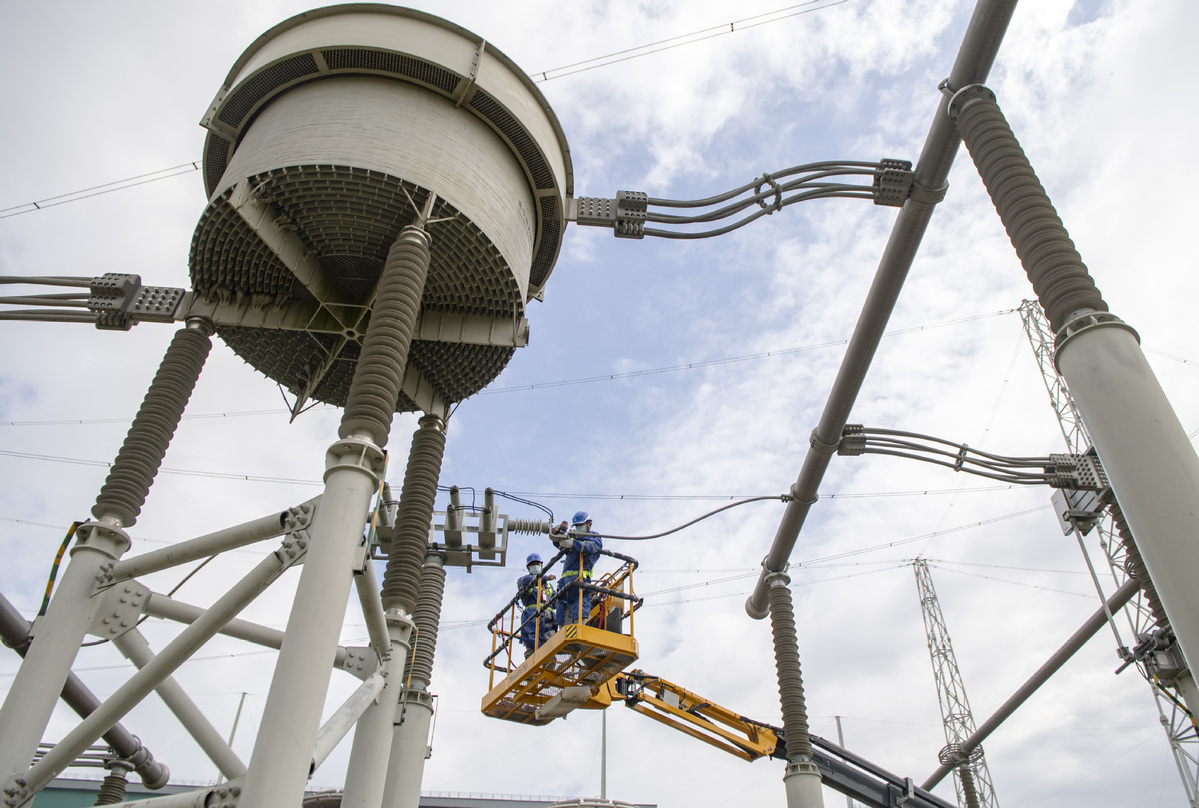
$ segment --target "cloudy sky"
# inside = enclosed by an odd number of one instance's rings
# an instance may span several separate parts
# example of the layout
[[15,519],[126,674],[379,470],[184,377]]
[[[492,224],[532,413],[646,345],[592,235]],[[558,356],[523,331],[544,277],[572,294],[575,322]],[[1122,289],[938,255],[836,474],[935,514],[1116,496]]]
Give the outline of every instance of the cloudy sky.
[[[519,493],[565,515],[587,508],[605,534],[656,534],[738,497],[782,494],[795,479],[896,213],[859,200],[804,202],[724,238],[697,243],[616,240],[601,230],[570,229],[543,302],[530,308],[531,340],[490,388],[462,404],[451,420],[441,483]],[[571,141],[578,195],[611,196],[620,188],[673,198],[706,197],[799,162],[917,158],[972,7],[948,0],[818,2],[724,29],[788,5],[782,0],[563,3],[413,2],[476,32],[532,74],[703,30],[703,41],[540,83]],[[976,719],[987,717],[1099,606],[1074,537],[1062,537],[1044,488],[1013,489],[897,458],[835,458],[791,560],[811,730],[834,740],[840,715],[849,749],[921,782],[945,745],[910,560],[928,557]],[[186,286],[189,239],[206,201],[198,171],[24,214],[28,203],[200,160],[204,133],[197,124],[235,59],[254,38],[308,3],[218,0],[200,4],[63,2],[1,5],[0,275],[140,274],[147,285]],[[1197,275],[1189,237],[1199,204],[1176,163],[1193,160],[1196,5],[1186,0],[1029,0],[1018,9],[989,82],[1113,311],[1132,325],[1189,435],[1199,432],[1199,354],[1192,331]],[[1063,451],[1063,441],[1015,308],[1033,293],[967,155],[962,151],[850,421],[929,434],[1012,456]],[[63,531],[89,510],[174,328],[144,324],[125,334],[70,325],[0,323],[6,350],[0,370],[0,591],[31,618]],[[335,439],[338,411],[318,408],[289,425],[278,389],[217,342],[133,535],[137,553],[283,509],[318,494],[325,447]],[[748,619],[742,606],[783,511],[778,503],[740,507],[663,540],[616,546],[640,558],[639,666],[760,721],[780,722],[768,623]],[[1116,677],[1114,639],[1103,632],[985,744],[999,802],[1029,806],[1182,805],[1183,792],[1147,686],[1132,669]],[[424,791],[576,796],[598,794],[600,715],[580,712],[541,729],[505,724],[480,716],[490,638],[482,624],[508,599],[518,568],[450,573],[433,685],[440,705]],[[608,796],[670,807],[783,806],[782,763],[738,761],[619,707],[609,711]],[[234,749],[248,760],[274,657],[232,641],[215,641],[177,676],[223,733],[247,693]],[[125,722],[181,780],[211,781],[216,769],[152,699]],[[209,604],[259,556],[249,549],[223,556],[179,589],[180,599]],[[132,669],[111,647],[84,649],[75,668],[99,695],[111,693]],[[295,574],[252,606],[246,616],[282,628]],[[393,425],[391,479],[397,490],[415,418],[400,415]],[[319,786],[340,786],[347,752],[340,748],[312,779]],[[366,644],[361,617],[349,611],[342,642]],[[514,537],[513,556],[550,548],[545,539]],[[7,692],[18,658],[0,653],[0,693]],[[67,711],[56,712],[47,737],[58,738],[73,725]],[[150,620],[143,629],[161,647],[173,629]],[[184,575],[174,570],[147,581],[165,592]],[[354,686],[336,674],[329,709]],[[536,518],[537,510],[512,503],[505,513]]]

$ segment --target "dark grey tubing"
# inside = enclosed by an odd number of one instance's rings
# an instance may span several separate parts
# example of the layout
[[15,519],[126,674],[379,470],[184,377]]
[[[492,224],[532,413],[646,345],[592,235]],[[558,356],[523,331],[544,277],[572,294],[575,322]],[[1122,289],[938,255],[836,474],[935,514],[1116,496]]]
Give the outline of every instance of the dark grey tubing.
[[125,528],[135,523],[211,348],[210,331],[206,328],[189,326],[176,333],[152,382],[92,510],[92,515],[99,519],[108,514],[117,516]]
[[416,630],[414,645],[404,677],[412,690],[426,690],[431,680],[431,674],[436,650],[446,575],[444,567],[438,563],[424,565],[421,572],[420,593],[414,615]]
[[428,527],[431,521],[445,445],[444,421],[436,415],[426,415],[420,421],[420,426],[414,434],[396,517],[397,528],[391,546],[382,589],[382,604],[385,610],[399,605],[409,615],[414,614],[419,596],[421,567],[427,551],[428,539]]
[[789,761],[799,755],[812,756],[812,747],[806,711],[792,598],[790,586],[775,583],[769,587],[770,614],[784,730]]
[[[151,753],[143,747],[139,740],[118,722],[102,736],[105,741],[123,759],[128,761],[148,789],[160,789],[169,781],[169,769],[163,764],[156,761]],[[0,594],[0,639],[23,658],[32,640],[29,633],[31,625],[4,596]],[[100,701],[79,679],[75,674],[71,673],[66,680],[61,697],[81,718],[85,718],[100,706]]]
[[389,251],[380,279],[363,345],[347,398],[339,435],[343,440],[359,430],[367,430],[378,447],[386,446],[409,353],[412,335],[419,312],[430,260],[429,236],[416,226],[406,226]]
[[[767,615],[766,577],[785,568],[818,489],[887,324],[958,150],[960,138],[946,111],[947,99],[942,98],[915,169],[914,190],[898,216],[819,423],[791,494],[795,497],[787,505],[756,586],[746,605],[747,613],[759,620]],[[1016,5],[1016,0],[980,0],[973,14],[947,84],[951,89],[985,81]]]
[[1057,213],[990,90],[978,84],[958,90],[950,104],[950,112],[971,155],[1054,332],[1059,332],[1073,313],[1084,309],[1104,311],[1108,309]]
[[1165,631],[1171,631],[1171,624],[1148,572],[1122,511],[1117,503],[1113,501],[1108,507],[1116,531],[1126,552],[1126,573],[1140,582],[1145,598],[1157,627]]

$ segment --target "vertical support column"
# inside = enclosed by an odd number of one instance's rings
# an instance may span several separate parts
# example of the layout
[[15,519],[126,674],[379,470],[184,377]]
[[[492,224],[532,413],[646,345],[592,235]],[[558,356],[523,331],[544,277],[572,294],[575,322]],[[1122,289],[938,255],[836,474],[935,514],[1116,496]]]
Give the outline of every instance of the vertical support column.
[[415,225],[405,227],[389,252],[379,279],[369,324],[339,430],[340,440],[330,447],[326,460],[325,490],[310,530],[311,542],[303,568],[242,793],[242,808],[292,807],[301,803],[351,586],[353,553],[361,539],[370,501],[384,473],[384,447],[387,443],[429,266],[429,237],[422,227],[435,198],[431,193]]
[[[1070,391],[1097,452],[1188,664],[1199,657],[1199,589],[1193,583],[1199,564],[1199,458],[1141,350],[1136,332],[1116,317],[1106,313],[1108,309],[989,89],[973,84],[958,91],[951,100],[948,112],[958,127],[1056,335],[1055,362]],[[1199,705],[1187,704],[1194,715]]]
[[111,580],[111,566],[131,545],[123,528],[134,524],[211,348],[212,327],[208,321],[197,318],[175,333],[92,510],[95,520],[79,527],[70,561],[45,614],[35,622],[34,637],[0,713],[0,781],[19,777],[28,769],[99,603],[92,596],[97,587]]
[[386,682],[381,693],[359,720],[356,726],[341,804],[342,808],[379,808],[383,803],[385,783],[392,742],[395,719],[404,686],[404,673],[411,649],[412,620],[399,609],[385,613],[390,641],[390,653],[386,663]]
[[433,714],[432,697],[428,692],[436,648],[445,583],[444,557],[440,553],[428,552],[421,572],[420,592],[415,611],[416,639],[405,675],[406,685],[401,697],[401,712],[395,724],[383,804],[387,808],[418,808],[424,765],[430,751],[428,744],[430,726]]
[[823,808],[822,778],[812,756],[812,748],[806,712],[793,605],[788,576],[781,572],[768,575],[768,596],[784,730],[788,757],[784,778],[784,784],[788,808]]

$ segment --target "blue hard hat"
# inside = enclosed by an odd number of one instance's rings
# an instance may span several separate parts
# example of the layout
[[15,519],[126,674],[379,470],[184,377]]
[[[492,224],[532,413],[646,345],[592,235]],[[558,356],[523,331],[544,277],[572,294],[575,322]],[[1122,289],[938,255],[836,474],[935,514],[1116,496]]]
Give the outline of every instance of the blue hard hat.
[[526,560],[526,566],[535,562],[539,563],[543,562],[541,556],[537,553],[531,553]]
[[589,513],[585,511],[576,512],[572,520],[572,526],[582,524],[591,521]]

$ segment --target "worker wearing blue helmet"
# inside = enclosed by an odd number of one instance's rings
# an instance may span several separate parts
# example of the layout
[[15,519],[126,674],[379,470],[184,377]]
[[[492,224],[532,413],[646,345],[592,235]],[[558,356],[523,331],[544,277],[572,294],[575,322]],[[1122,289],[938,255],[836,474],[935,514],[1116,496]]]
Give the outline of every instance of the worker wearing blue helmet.
[[518,579],[517,586],[517,603],[522,606],[521,619],[518,636],[525,649],[525,657],[529,655],[554,632],[554,627],[550,614],[540,610],[553,595],[553,587],[549,582],[556,577],[551,574],[544,574],[540,554],[532,553],[526,558],[526,567],[528,574]]
[[591,591],[575,586],[578,581],[590,583],[592,579],[592,570],[602,548],[602,539],[592,531],[592,521],[587,511],[579,511],[573,516],[569,530],[563,530],[564,524],[552,531],[551,535],[556,544],[564,551],[562,580],[555,616],[558,627],[577,622],[586,622],[591,612]]

